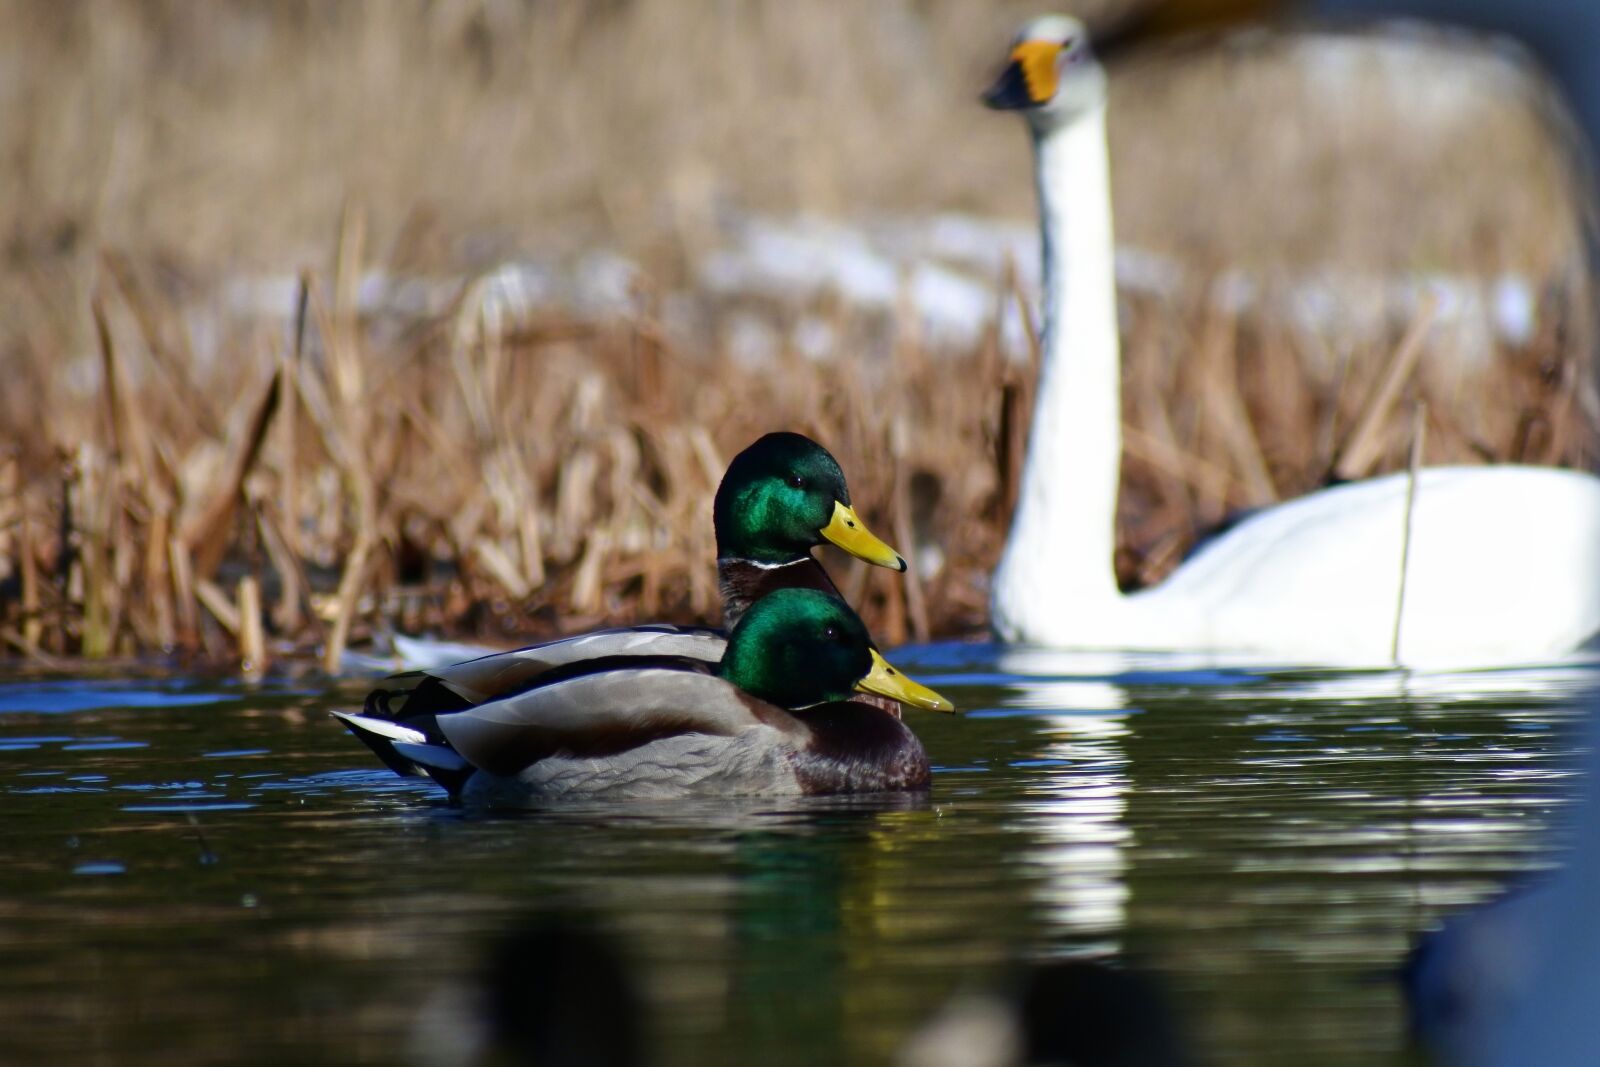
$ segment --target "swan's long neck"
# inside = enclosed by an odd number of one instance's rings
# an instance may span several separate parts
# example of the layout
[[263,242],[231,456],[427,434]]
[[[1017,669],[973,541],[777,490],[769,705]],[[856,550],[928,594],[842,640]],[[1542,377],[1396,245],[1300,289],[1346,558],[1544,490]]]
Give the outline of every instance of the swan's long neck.
[[[1019,498],[995,590],[996,608],[1037,601],[1046,589],[1055,603],[1040,607],[1054,615],[1107,605],[1119,598],[1113,569],[1114,530],[1121,447],[1120,364],[1115,300],[1114,251],[1104,108],[1103,104],[1051,130],[1035,133],[1036,178],[1043,239],[1044,332],[1043,356]],[[1026,619],[1010,620],[1027,631]]]

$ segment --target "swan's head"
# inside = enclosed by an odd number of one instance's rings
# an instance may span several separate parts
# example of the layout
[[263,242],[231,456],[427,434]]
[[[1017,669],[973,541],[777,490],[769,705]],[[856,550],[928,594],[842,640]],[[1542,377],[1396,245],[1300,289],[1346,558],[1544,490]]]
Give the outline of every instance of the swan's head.
[[1036,128],[1050,129],[1103,105],[1106,97],[1106,74],[1091,50],[1086,28],[1081,22],[1068,16],[1054,15],[1037,18],[1024,25],[1012,42],[1006,65],[992,86],[983,95],[983,102],[990,108],[1021,111]]

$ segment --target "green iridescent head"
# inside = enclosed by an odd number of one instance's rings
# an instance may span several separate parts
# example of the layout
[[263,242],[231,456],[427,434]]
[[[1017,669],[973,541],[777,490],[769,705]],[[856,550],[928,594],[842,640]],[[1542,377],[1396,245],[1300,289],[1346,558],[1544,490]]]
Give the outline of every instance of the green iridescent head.
[[754,696],[792,711],[826,702],[847,700],[855,691],[874,692],[929,710],[954,710],[949,701],[890,667],[872,643],[865,626],[851,608],[839,597],[812,589],[786,588],[771,592],[751,606],[733,630],[717,674]]
[[723,478],[714,500],[714,519],[719,559],[740,559],[768,565],[790,564],[807,556],[811,548],[827,540],[865,561],[903,571],[906,562],[891,548],[869,532],[850,506],[849,490],[839,464],[825,448],[801,434],[777,431],[763,436],[735,457]]

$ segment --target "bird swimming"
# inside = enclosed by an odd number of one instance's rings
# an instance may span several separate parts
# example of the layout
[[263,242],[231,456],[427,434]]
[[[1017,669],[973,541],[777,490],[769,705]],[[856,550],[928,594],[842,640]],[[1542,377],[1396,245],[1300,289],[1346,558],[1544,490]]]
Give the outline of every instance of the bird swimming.
[[991,589],[992,627],[1003,641],[1052,647],[1238,653],[1306,664],[1439,667],[1539,661],[1578,648],[1600,630],[1600,478],[1574,471],[1525,466],[1425,467],[1416,479],[1414,505],[1405,473],[1336,486],[1256,512],[1206,544],[1161,584],[1129,594],[1119,591],[1113,568],[1114,527],[1121,454],[1120,361],[1106,136],[1106,77],[1080,21],[1050,15],[1025,24],[1010,46],[1003,71],[984,98],[989,107],[1017,111],[1032,138],[1043,250],[1044,316],[1043,354],[1018,503]]
[[750,604],[776,588],[811,588],[837,594],[837,589],[810,550],[826,541],[871,564],[905,572],[906,560],[868,530],[852,508],[846,479],[836,459],[818,443],[796,432],[775,432],[764,435],[734,457],[718,487],[713,504],[724,627],[732,628]]
[[[1570,849],[1562,869],[1489,903],[1459,911],[1420,940],[1404,973],[1414,1030],[1443,1061],[1505,1067],[1524,1064],[1592,1064],[1600,1038],[1600,964],[1600,821],[1594,817],[1600,796],[1600,694],[1590,693],[1586,718],[1585,795],[1570,811],[1564,836]],[[1580,0],[1339,0],[1214,0],[1208,3],[1166,0],[1137,8],[1116,32],[1120,48],[1193,30],[1211,30],[1285,10],[1336,18],[1391,16],[1432,19],[1510,36],[1527,46],[1559,86],[1574,115],[1581,142],[1573,147],[1580,167],[1600,149],[1600,8]],[[1556,545],[1532,543],[1524,549],[1537,556],[1525,575],[1545,597],[1558,590],[1550,607],[1573,620],[1600,603],[1600,588],[1586,559],[1577,564]],[[1592,547],[1591,478],[1580,475],[1561,492],[1573,508],[1578,533]],[[1587,235],[1591,273],[1597,260],[1593,229]],[[1552,635],[1544,631],[1539,638],[1548,647]],[[1585,189],[1595,197],[1592,174]],[[1508,496],[1505,507],[1521,505]]]
[[[796,587],[839,593],[812,550],[826,542],[870,564],[904,572],[906,560],[871,532],[853,508],[846,479],[836,458],[819,443],[797,432],[769,432],[733,457],[712,500],[724,630],[655,624],[609,629],[513,651],[396,638],[396,648],[419,669],[410,675],[419,680],[435,667],[496,654],[546,662],[557,656],[563,664],[587,656],[666,654],[692,656],[714,664],[722,657],[725,630],[735,625],[751,602],[773,589]],[[493,665],[494,670],[513,670],[509,662]]]
[[334,713],[397,774],[430,776],[458,802],[496,807],[568,797],[653,797],[829,794],[923,789],[930,779],[926,752],[897,714],[850,698],[862,691],[930,710],[954,711],[949,701],[890,667],[872,643],[865,627],[843,599],[815,589],[788,588],[772,591],[749,607],[732,630],[719,662],[672,654],[578,658],[529,678],[512,670],[513,683],[498,685],[479,660],[435,670],[423,684],[392,691],[381,686],[369,694],[362,713]]

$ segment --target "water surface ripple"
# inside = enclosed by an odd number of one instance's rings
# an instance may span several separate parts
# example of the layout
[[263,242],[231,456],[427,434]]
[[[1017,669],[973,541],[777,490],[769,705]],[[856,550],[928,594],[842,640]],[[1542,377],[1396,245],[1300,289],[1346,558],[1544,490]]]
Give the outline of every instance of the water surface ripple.
[[657,1064],[878,1064],[951,993],[996,982],[1022,961],[1067,956],[1136,960],[1165,976],[1207,1058],[1220,1063],[1406,1063],[1398,993],[1388,978],[1419,928],[1554,860],[1544,829],[1572,794],[1577,707],[1595,672],[1584,664],[1434,675],[1310,671],[1129,656],[1076,656],[947,643],[899,651],[895,660],[969,710],[960,718],[911,713],[937,769],[928,798],[577,805],[514,815],[467,814],[441,806],[432,786],[391,776],[324,714],[358,701],[360,688],[202,680],[0,678],[0,782],[9,816],[0,825],[0,1062],[11,1063],[432,1063],[454,1032],[443,1005],[460,1004],[490,937],[533,912],[580,906],[612,934],[640,976]]

